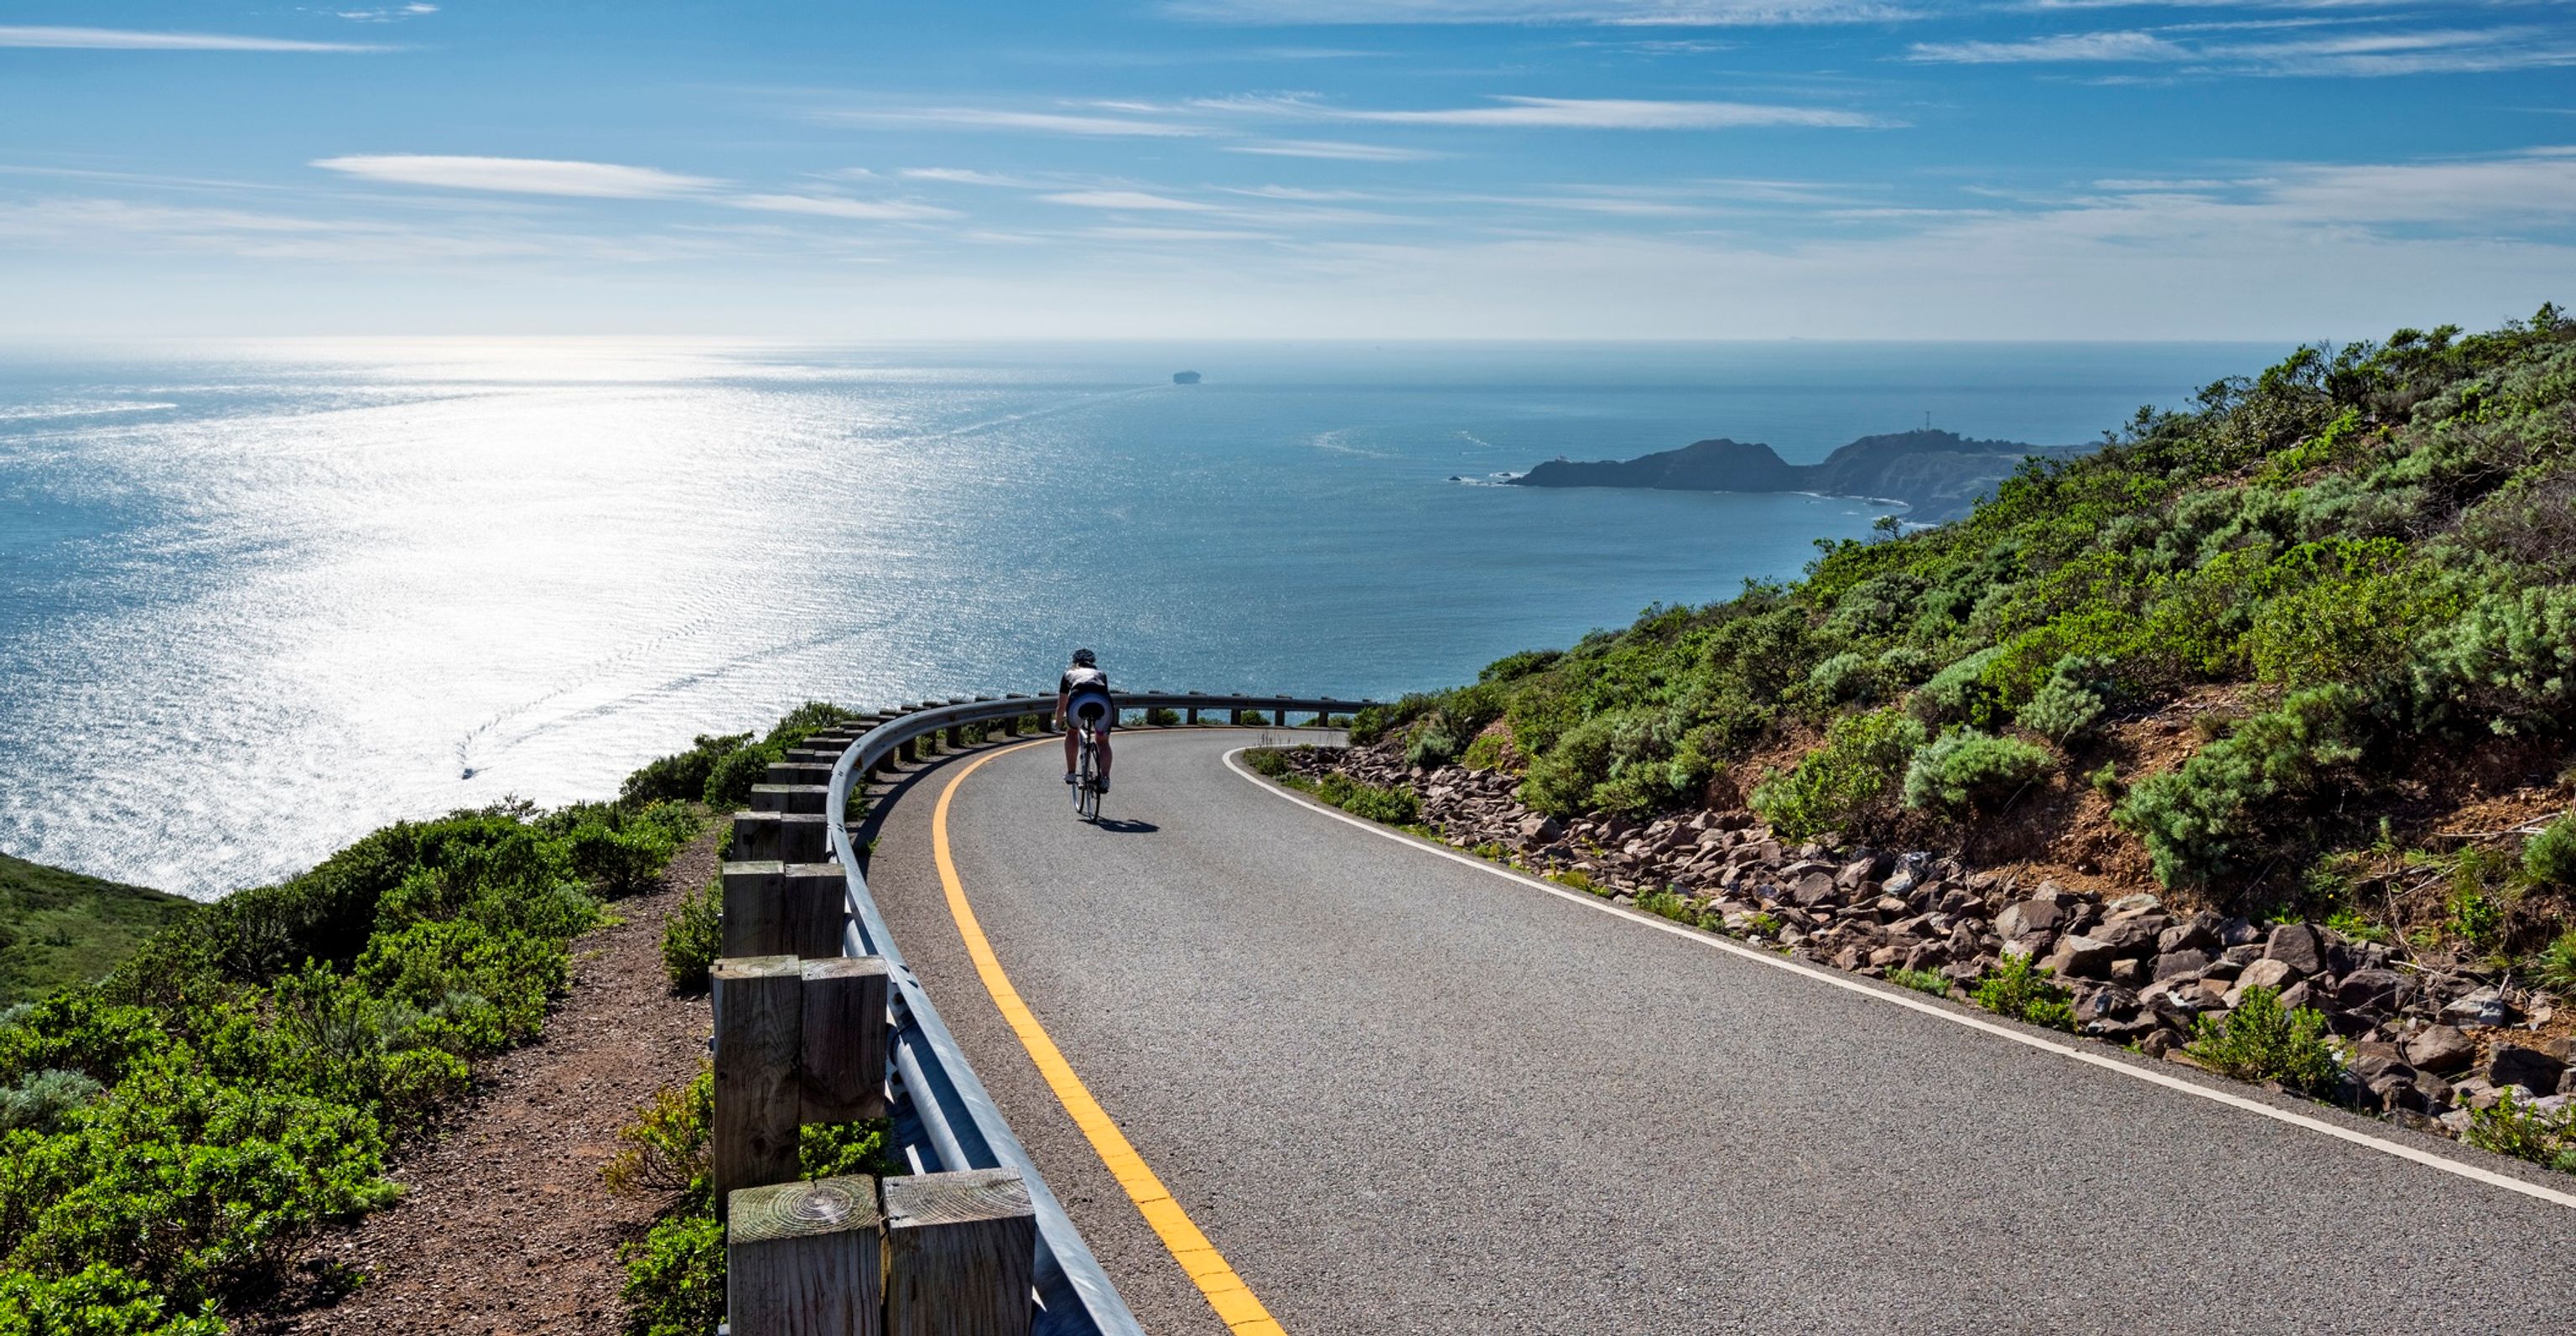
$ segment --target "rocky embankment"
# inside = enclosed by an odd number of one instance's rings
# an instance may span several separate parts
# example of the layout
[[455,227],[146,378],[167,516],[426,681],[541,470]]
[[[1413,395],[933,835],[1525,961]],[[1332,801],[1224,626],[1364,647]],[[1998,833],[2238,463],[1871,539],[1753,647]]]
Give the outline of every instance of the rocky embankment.
[[1453,766],[1416,772],[1392,745],[1346,751],[1302,748],[1285,752],[1291,771],[1316,778],[1336,770],[1364,783],[1413,791],[1424,822],[1447,840],[1610,897],[1736,937],[1759,941],[1810,961],[1880,978],[1899,968],[1968,988],[2011,953],[2037,958],[2071,994],[2079,1032],[2181,1062],[2198,1019],[2226,1016],[2252,987],[2275,988],[2285,1008],[2314,1008],[2348,1044],[2341,1100],[2411,1127],[2456,1135],[2508,1089],[2547,1108],[2576,1101],[2576,1051],[2554,1025],[2553,999],[2456,963],[2416,959],[2388,944],[2350,939],[2317,922],[2255,923],[2143,893],[2109,898],[1928,853],[1778,840],[1751,811],[1702,811],[1641,822],[1612,814],[1561,821],[1522,806],[1512,774]]

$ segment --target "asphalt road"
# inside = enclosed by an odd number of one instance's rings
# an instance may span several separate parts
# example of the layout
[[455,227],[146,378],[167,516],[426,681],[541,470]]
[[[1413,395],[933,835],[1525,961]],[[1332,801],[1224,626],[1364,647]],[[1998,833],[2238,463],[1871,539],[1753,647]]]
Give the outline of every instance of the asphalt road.
[[[1074,820],[1052,745],[995,756],[957,790],[949,830],[963,887],[1018,991],[1145,1160],[1289,1333],[2088,1332],[2576,1332],[2576,1212],[1779,969],[1381,837],[1269,792],[1222,761],[1252,734],[1122,733],[1104,829]],[[917,774],[884,815],[870,879],[893,932],[1013,1125],[1149,1332],[1226,1331],[1061,1108],[977,978],[931,863],[931,814],[958,761]],[[2530,1182],[2576,1181],[2284,1099],[2274,1103]]]

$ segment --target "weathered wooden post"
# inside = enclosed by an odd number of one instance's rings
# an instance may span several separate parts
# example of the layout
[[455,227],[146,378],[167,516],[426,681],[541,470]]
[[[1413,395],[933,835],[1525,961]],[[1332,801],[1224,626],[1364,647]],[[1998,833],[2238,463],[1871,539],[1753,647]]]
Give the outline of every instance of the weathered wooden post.
[[742,861],[820,862],[828,857],[827,816],[821,812],[744,811],[733,813],[731,858]]
[[882,1182],[885,1228],[885,1331],[891,1336],[1026,1336],[1034,1322],[1032,1279],[1036,1226],[1026,1186],[1015,1170],[993,1169],[915,1175]]
[[803,1123],[840,1123],[884,1116],[888,1030],[889,971],[883,958],[835,958],[804,961],[799,1074]]
[[819,813],[824,811],[828,795],[828,783],[796,785],[764,783],[754,785],[751,790],[751,809],[756,812],[767,811],[794,813]]
[[807,959],[835,958],[841,950],[847,897],[845,869],[837,862],[789,863],[776,860],[727,861],[721,869],[722,957],[791,955]]
[[721,1216],[735,1190],[790,1181],[798,1176],[802,1097],[798,1070],[802,1043],[803,963],[793,956],[773,955],[717,960],[710,972],[715,1020],[714,1101],[711,1154],[714,1199]]
[[875,1181],[863,1175],[744,1188],[732,1195],[726,1233],[726,1309],[731,1336],[878,1336],[882,1329],[883,1220]]

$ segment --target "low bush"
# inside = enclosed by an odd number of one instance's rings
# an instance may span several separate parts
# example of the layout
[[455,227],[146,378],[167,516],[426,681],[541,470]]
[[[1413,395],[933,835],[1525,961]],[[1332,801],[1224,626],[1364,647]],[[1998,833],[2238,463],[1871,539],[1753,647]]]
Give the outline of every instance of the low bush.
[[1337,772],[1324,776],[1313,791],[1324,802],[1370,820],[1391,825],[1411,825],[1419,819],[1419,801],[1410,790],[1369,785]]
[[2027,954],[2005,953],[1997,967],[1986,972],[1977,983],[1972,997],[1978,1005],[1997,1014],[2042,1027],[2072,1032],[2076,1027],[2070,991],[2050,981],[2052,972],[2036,964]]
[[2263,848],[2268,834],[2294,820],[2330,779],[2361,756],[2353,724],[2357,698],[2348,687],[2328,686],[2295,693],[2274,710],[2249,718],[2175,770],[2139,781],[2114,816],[2144,839],[2158,880],[2168,887],[2200,884],[2234,867],[2245,855]]
[[2565,1001],[2576,1001],[2576,928],[2558,935],[2540,954],[2534,965],[2534,973],[2540,984]]
[[1830,706],[1874,698],[1878,687],[1878,676],[1872,661],[1858,652],[1844,652],[1819,661],[1809,672],[1808,689],[1819,704]]
[[2576,1173],[2576,1106],[2547,1111],[2519,1099],[2508,1088],[2489,1108],[2472,1110],[2470,1125],[2462,1138],[2473,1147],[2555,1168],[2562,1172]]
[[2055,768],[2055,760],[2047,750],[2016,738],[1992,736],[1969,728],[1952,731],[1917,750],[1908,765],[1902,790],[1905,807],[1955,815],[2000,804]]
[[1499,732],[1485,732],[1471,740],[1460,756],[1460,763],[1470,769],[1485,771],[1502,769],[1506,760],[1506,736]]
[[662,1199],[665,1209],[711,1211],[711,1141],[713,1110],[713,1072],[704,1066],[690,1083],[660,1088],[616,1136],[621,1148],[602,1166],[602,1179],[613,1193]]
[[1258,774],[1275,779],[1289,773],[1289,762],[1283,750],[1272,748],[1251,749],[1245,753],[1246,764]]
[[2331,1093],[2341,1076],[2342,1065],[2322,1014],[2305,1006],[2292,1011],[2282,1008],[2277,989],[2249,987],[2237,1007],[2223,1017],[2204,1016],[2195,1020],[2194,1037],[2185,1050],[2204,1067],[2224,1075],[2252,1082],[2275,1082],[2291,1090],[2319,1097]]
[[87,1105],[105,1091],[100,1082],[81,1072],[48,1068],[27,1073],[14,1085],[0,1089],[0,1134],[25,1129],[47,1136],[63,1129],[69,1115]]
[[2576,817],[2562,817],[2525,842],[2521,859],[2524,874],[2534,883],[2576,889]]
[[1691,899],[1668,888],[1640,894],[1635,901],[1635,907],[1641,911],[1681,923],[1697,925],[1698,917]]
[[1887,970],[1885,977],[1889,983],[1937,997],[1948,997],[1952,990],[1952,981],[1947,975],[1938,971],[1909,969],[1901,967],[1894,967]]
[[1406,746],[1407,763],[1418,769],[1435,769],[1449,764],[1456,760],[1464,749],[1464,744],[1443,714],[1434,713],[1426,725],[1416,732]]
[[707,1336],[726,1317],[724,1226],[708,1214],[685,1214],[657,1222],[640,1242],[624,1245],[619,1252],[627,1273],[620,1293],[628,1307],[627,1336]]
[[660,758],[633,772],[620,788],[620,805],[639,806],[658,801],[699,801],[705,794],[716,763],[751,742],[751,733],[724,735],[698,735],[689,750]]
[[1883,825],[1893,809],[1897,783],[1912,755],[1925,739],[1922,725],[1892,709],[1839,717],[1828,731],[1826,742],[1787,772],[1767,778],[1752,794],[1751,804],[1782,837],[1798,839],[1836,830],[1855,835]]
[[1149,726],[1169,727],[1181,724],[1183,717],[1179,710],[1157,707],[1145,711],[1144,723]]
[[709,971],[721,952],[721,924],[722,885],[720,875],[697,890],[685,894],[666,921],[660,952],[674,990],[686,993],[705,991],[709,986]]
[[2106,693],[2099,680],[2108,666],[2101,659],[2071,654],[2059,660],[2047,682],[2016,712],[2015,721],[2020,727],[2064,745],[2090,729],[2106,708]]
[[1270,722],[1269,716],[1260,710],[1234,710],[1232,721],[1236,726],[1267,726]]

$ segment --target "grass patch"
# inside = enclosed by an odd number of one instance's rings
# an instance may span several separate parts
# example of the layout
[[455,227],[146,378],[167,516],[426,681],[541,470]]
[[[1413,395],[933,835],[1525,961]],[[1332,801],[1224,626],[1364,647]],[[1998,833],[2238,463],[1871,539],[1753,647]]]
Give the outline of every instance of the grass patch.
[[200,909],[196,903],[174,895],[79,874],[0,854],[0,1006],[25,1001],[66,985],[88,983],[106,975],[153,935],[184,921]]
[[1987,972],[1976,984],[1973,996],[1978,1005],[1997,1014],[2042,1027],[2070,1032],[2076,1029],[2070,991],[2050,981],[2053,973],[2024,954],[2006,953],[1997,967]]
[[1937,997],[1948,997],[1952,990],[1952,980],[1942,972],[1892,967],[1885,974],[1886,981],[1900,986]]

